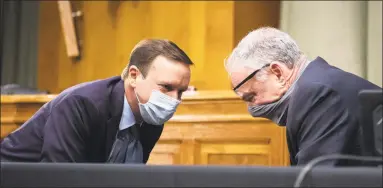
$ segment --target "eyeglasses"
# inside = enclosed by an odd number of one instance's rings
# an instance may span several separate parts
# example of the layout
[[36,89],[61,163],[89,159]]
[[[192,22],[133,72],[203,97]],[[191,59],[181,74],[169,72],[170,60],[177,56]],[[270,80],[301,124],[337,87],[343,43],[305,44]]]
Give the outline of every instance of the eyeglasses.
[[234,89],[234,92],[240,87],[243,85],[254,76],[256,76],[254,75],[262,69],[269,66],[271,64],[267,64],[265,65],[259,69],[255,70],[254,72],[249,75],[235,87],[234,87],[233,91]]

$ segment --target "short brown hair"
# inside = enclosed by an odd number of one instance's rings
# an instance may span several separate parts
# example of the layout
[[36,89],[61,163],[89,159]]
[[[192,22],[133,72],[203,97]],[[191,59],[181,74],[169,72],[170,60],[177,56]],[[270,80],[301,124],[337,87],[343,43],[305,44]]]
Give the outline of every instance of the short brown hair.
[[163,56],[168,59],[184,63],[188,65],[193,65],[193,63],[183,50],[179,48],[176,44],[168,40],[160,39],[146,39],[139,42],[133,49],[130,58],[128,66],[122,71],[121,77],[123,80],[127,78],[130,66],[135,65],[140,71],[145,78],[151,65],[151,64],[155,58],[159,56]]

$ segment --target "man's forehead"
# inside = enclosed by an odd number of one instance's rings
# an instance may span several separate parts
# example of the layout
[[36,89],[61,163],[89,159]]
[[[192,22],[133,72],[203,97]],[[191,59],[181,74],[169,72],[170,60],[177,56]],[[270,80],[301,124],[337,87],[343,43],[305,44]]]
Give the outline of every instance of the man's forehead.
[[174,60],[171,60],[163,56],[157,56],[153,61],[151,64],[150,68],[151,70],[160,71],[169,71],[173,70],[178,69],[181,67],[185,67],[186,65],[182,62],[178,62]]
[[242,67],[234,69],[229,73],[232,81],[233,83],[234,81],[234,85],[237,81],[238,83],[241,82],[243,80],[249,75],[253,72],[254,72],[254,69],[252,69],[244,67]]
[[184,82],[185,79],[190,79],[190,72],[189,67],[188,67],[180,62],[177,62],[169,60],[163,57],[159,56],[159,58],[154,60],[148,72],[148,77],[150,77],[155,80],[160,81],[165,83],[169,83],[178,84],[178,82]]
[[152,64],[148,72],[148,76],[150,74],[151,76],[158,77],[156,76],[169,78],[176,77],[178,78],[183,77],[190,77],[190,71],[189,67],[184,66],[180,63],[176,62],[169,62],[165,63],[152,63]]

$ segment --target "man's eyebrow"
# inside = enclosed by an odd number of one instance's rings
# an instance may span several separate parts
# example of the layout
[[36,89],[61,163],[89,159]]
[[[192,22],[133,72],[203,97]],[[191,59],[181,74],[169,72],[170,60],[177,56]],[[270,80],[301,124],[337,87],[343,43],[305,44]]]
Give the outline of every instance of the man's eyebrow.
[[[173,89],[178,88],[175,86],[177,85],[168,81],[159,81],[158,84],[161,85],[168,85],[172,87]],[[183,92],[187,90],[189,88],[187,87],[183,87],[178,89]]]
[[169,85],[173,86],[175,84],[168,81],[158,81],[158,84],[165,85]]

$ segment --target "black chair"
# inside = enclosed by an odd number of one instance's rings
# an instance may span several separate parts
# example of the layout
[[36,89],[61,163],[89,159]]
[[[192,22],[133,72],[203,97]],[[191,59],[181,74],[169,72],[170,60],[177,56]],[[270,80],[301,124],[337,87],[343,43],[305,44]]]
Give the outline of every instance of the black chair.
[[359,93],[360,113],[360,123],[362,131],[363,136],[364,148],[366,155],[373,156],[382,156],[382,122],[383,94],[382,90],[364,90]]

